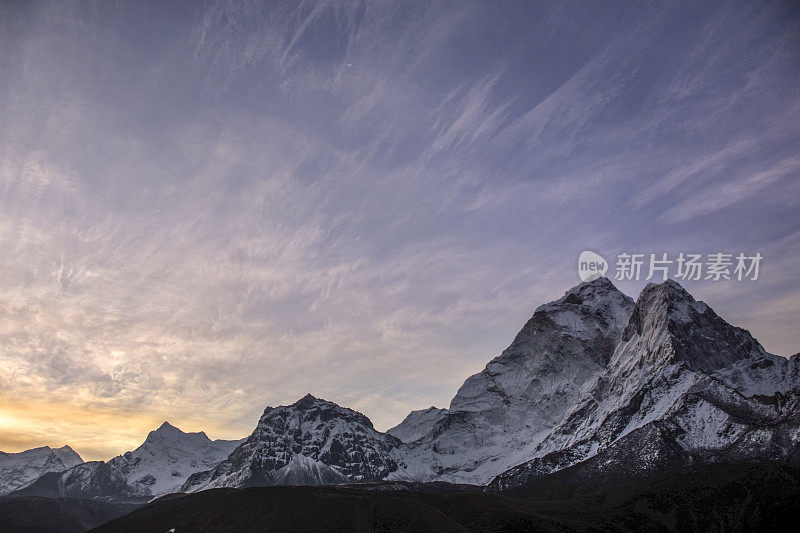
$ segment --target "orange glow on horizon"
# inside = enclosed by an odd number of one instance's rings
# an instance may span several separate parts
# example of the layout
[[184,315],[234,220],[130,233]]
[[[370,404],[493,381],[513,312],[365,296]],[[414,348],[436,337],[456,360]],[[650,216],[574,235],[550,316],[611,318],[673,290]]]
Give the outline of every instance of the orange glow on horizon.
[[240,438],[244,437],[225,429],[202,427],[201,422],[191,419],[146,415],[99,406],[76,406],[44,401],[11,401],[3,400],[0,404],[0,450],[11,453],[42,446],[59,447],[68,445],[80,455],[84,461],[107,460],[139,446],[150,431],[157,429],[165,420],[184,431],[206,431],[210,438]]

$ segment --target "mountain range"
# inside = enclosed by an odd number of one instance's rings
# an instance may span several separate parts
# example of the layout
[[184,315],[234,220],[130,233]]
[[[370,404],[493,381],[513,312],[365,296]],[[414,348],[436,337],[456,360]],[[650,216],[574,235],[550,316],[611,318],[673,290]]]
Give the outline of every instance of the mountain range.
[[100,461],[83,462],[79,458],[66,468],[45,470],[36,478],[18,488],[15,494],[63,498],[79,498],[136,501],[147,501],[154,496],[177,492],[190,476],[197,471],[214,466],[227,457],[241,441],[211,440],[203,432],[185,433],[165,421],[159,428],[149,433],[143,444],[134,450],[115,457],[106,462]]
[[81,457],[68,446],[55,449],[46,446],[15,453],[0,452],[0,496],[16,490],[35,480],[46,473],[60,472],[84,462]]
[[646,285],[635,302],[616,288],[606,277],[577,285],[558,300],[539,306],[506,350],[465,381],[445,410],[434,407],[410,413],[400,424],[384,433],[376,430],[365,415],[308,394],[289,406],[267,407],[250,436],[240,441],[212,441],[203,433],[185,433],[167,424],[150,433],[141,447],[105,462],[84,463],[68,448],[0,455],[1,490],[21,495],[117,500],[147,499],[175,492],[193,493],[210,489],[287,485],[397,484],[442,482],[485,486],[489,492],[511,493],[562,471],[587,484],[614,479],[630,481],[669,469],[754,461],[800,466],[800,354],[787,359],[769,353],[746,331],[731,325],[673,281]]

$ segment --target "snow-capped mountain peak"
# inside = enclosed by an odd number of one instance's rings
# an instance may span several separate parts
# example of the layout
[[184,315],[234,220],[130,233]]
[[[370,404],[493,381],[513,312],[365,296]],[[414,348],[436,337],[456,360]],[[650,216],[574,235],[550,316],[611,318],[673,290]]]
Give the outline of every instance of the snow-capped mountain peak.
[[148,447],[157,446],[166,449],[172,446],[187,446],[199,448],[209,447],[209,443],[214,443],[203,431],[197,432],[185,432],[165,421],[159,428],[148,433],[147,437],[141,447]]
[[51,450],[52,454],[60,460],[62,464],[68,467],[73,465],[82,463],[83,461],[79,454],[72,449],[69,445],[65,445],[59,448],[52,448]]
[[[193,475],[184,486],[183,490],[194,491],[206,488],[228,486],[272,485],[283,479],[280,471],[299,455],[326,465],[351,481],[379,480],[398,468],[390,451],[402,443],[395,437],[375,431],[371,421],[363,414],[308,394],[291,405],[266,408],[252,434],[223,461],[212,470]],[[290,470],[295,471],[301,467],[296,464]]]
[[[501,487],[520,483],[534,476],[562,469],[624,444],[630,458],[625,467],[639,472],[654,468],[656,464],[648,458],[659,449],[679,464],[707,460],[711,457],[786,459],[800,442],[800,414],[796,409],[800,381],[795,362],[767,353],[746,330],[729,325],[705,303],[697,301],[675,281],[649,285],[642,291],[608,367],[569,413],[532,452],[532,459],[497,477],[494,484]],[[658,435],[659,442],[648,444],[642,440]]]
[[203,433],[185,433],[165,421],[139,448],[108,461],[79,464],[59,475],[59,496],[150,497],[179,489],[192,492],[209,488],[283,484],[310,485],[379,480],[467,482],[505,487],[578,464],[589,476],[603,476],[612,468],[626,476],[659,468],[707,461],[754,459],[787,460],[800,452],[800,355],[787,359],[770,354],[745,330],[732,326],[674,281],[646,285],[635,303],[604,277],[573,287],[558,300],[539,306],[506,349],[463,383],[447,409],[432,408],[412,412],[397,426],[381,434],[364,414],[308,394],[288,406],[266,407],[250,437],[240,442],[212,441]]
[[16,490],[33,481],[45,473],[54,472],[59,472],[83,463],[81,458],[70,446],[66,445],[60,448],[53,449],[48,446],[39,447],[16,453],[10,453],[0,452],[0,495]]
[[550,428],[557,424],[576,403],[584,390],[605,369],[635,304],[605,277],[581,284],[567,291],[562,298],[538,307],[507,349],[487,364],[483,371],[468,378],[454,397],[447,412],[440,415],[428,432],[411,446],[398,451],[403,467],[391,476],[400,479],[436,479],[473,483],[485,483],[505,469],[526,459]]
[[[645,343],[651,355],[656,353],[685,363],[692,369],[708,373],[724,368],[740,360],[755,357],[763,357],[767,351],[745,330],[732,326],[722,319],[705,303],[697,301],[677,282],[669,280],[661,284],[648,284],[643,290],[621,338],[626,342],[637,336],[640,344]],[[659,362],[644,360],[642,364],[657,366]],[[626,350],[618,350],[617,355],[624,357]],[[661,344],[662,348],[668,344],[670,349],[657,349],[657,344]],[[641,350],[640,355],[648,356]]]
[[157,434],[160,435],[170,435],[177,436],[185,433],[171,424],[167,421],[164,421],[157,429],[150,432],[148,436]]
[[128,483],[136,494],[146,494],[159,495],[177,491],[191,474],[214,466],[226,457],[240,441],[211,441],[204,432],[186,433],[165,421],[158,429],[150,432],[142,445],[132,451],[111,459],[109,463],[124,473]]
[[156,430],[149,432],[144,442],[137,448],[115,457],[106,462],[96,461],[81,464],[65,470],[49,490],[55,491],[60,497],[89,498],[148,498],[177,491],[191,474],[211,468],[228,456],[241,441],[211,440],[203,432],[186,433],[166,422]]

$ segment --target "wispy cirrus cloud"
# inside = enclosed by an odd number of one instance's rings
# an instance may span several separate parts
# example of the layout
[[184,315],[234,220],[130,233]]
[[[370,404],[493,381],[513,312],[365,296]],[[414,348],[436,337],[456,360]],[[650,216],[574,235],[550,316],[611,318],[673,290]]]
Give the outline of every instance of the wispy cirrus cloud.
[[[765,169],[752,169],[743,175],[732,176],[720,183],[715,183],[699,193],[673,207],[661,216],[667,220],[683,221],[697,218],[749,199],[757,193],[781,180],[790,180],[797,181],[800,177],[800,158],[794,157],[784,159]],[[796,205],[800,199],[790,197],[785,199],[789,206]]]
[[[265,404],[287,403],[308,392],[363,410],[381,429],[396,424],[409,409],[446,404],[463,379],[504,348],[535,307],[578,282],[573,267],[580,251],[764,249],[764,276],[757,286],[693,287],[722,313],[761,333],[768,350],[795,353],[796,336],[768,326],[793,312],[782,296],[793,287],[793,262],[779,259],[781,241],[797,233],[796,210],[797,82],[797,13],[790,3],[605,6],[513,3],[221,2],[84,4],[63,2],[6,6],[0,27],[0,176],[0,390],[6,410],[0,419],[14,434],[0,442],[7,449],[70,441],[88,458],[107,457],[135,445],[160,418],[217,436],[238,437],[249,431]],[[85,422],[64,424],[63,410],[86,413]],[[92,446],[101,428],[115,434],[103,447]],[[122,427],[135,418],[136,432]]]

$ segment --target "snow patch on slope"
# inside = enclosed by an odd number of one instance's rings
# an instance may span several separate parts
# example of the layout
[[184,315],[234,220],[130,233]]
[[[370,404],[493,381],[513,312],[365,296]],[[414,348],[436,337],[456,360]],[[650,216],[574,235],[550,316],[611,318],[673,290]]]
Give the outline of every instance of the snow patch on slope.
[[425,436],[448,411],[434,407],[423,410],[412,411],[401,423],[394,427],[387,430],[387,433],[396,437],[405,443],[413,442]]
[[321,462],[301,454],[293,456],[288,463],[273,474],[275,485],[312,486],[337,484],[346,483],[350,480],[337,470]]

